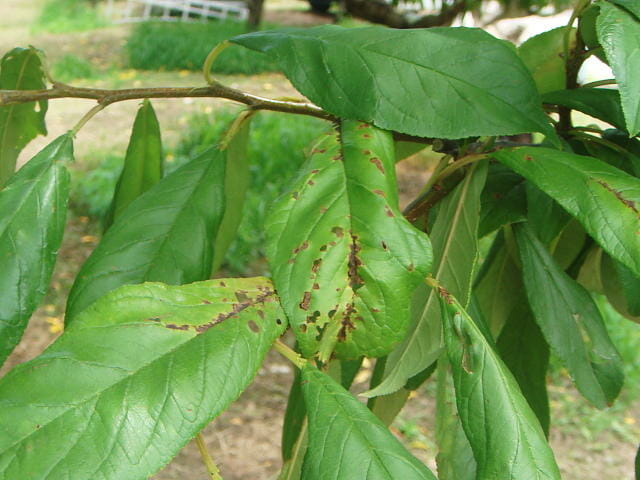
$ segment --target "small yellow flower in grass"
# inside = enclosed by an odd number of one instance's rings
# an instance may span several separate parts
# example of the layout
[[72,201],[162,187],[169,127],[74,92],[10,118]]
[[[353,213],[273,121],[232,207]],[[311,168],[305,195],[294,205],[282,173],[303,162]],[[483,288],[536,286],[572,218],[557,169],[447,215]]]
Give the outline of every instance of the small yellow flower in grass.
[[61,333],[63,330],[64,325],[60,317],[52,316],[48,316],[44,318],[46,319],[45,320],[49,325],[49,329],[50,333],[55,334]]
[[81,243],[88,244],[97,242],[98,238],[96,236],[90,235],[86,235],[81,237]]

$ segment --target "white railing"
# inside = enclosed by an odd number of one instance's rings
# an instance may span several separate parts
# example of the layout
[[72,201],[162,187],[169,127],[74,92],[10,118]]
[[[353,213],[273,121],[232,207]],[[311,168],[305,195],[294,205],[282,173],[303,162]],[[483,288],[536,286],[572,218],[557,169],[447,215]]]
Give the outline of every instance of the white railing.
[[150,20],[171,21],[205,21],[210,18],[223,19],[246,20],[248,16],[248,9],[245,1],[195,0],[126,0],[126,2],[117,2],[109,0],[107,7],[107,14],[113,23],[125,23],[142,22]]

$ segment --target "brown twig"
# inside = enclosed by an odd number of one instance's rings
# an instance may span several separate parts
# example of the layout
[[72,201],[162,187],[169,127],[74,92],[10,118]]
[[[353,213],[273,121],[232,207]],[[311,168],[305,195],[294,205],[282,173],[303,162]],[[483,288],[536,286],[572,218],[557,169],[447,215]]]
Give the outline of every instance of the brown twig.
[[76,87],[56,82],[51,88],[43,90],[0,90],[0,106],[61,98],[76,98],[94,100],[104,106],[123,101],[150,98],[183,98],[190,97],[223,98],[247,105],[250,109],[261,110],[268,110],[312,116],[331,121],[337,121],[337,117],[330,114],[314,104],[270,99],[247,93],[215,82],[211,85],[200,87],[159,87],[135,88],[118,90]]

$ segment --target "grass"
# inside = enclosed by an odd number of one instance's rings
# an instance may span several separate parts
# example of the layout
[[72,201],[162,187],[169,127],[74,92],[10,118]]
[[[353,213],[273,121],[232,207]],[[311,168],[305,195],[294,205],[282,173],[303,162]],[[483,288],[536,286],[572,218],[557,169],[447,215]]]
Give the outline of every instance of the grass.
[[[250,161],[251,183],[247,196],[237,237],[230,247],[223,266],[230,274],[264,273],[264,220],[270,204],[282,191],[305,159],[304,151],[314,139],[329,128],[327,123],[316,118],[287,115],[270,112],[261,112],[253,120],[248,150]],[[110,204],[116,182],[121,170],[124,152],[118,154],[110,153],[96,153],[86,158],[87,169],[73,171],[72,207],[77,214],[88,216],[98,221],[103,218]],[[224,110],[211,115],[197,114],[189,119],[182,138],[173,149],[166,151],[165,172],[170,173],[209,146],[217,143],[222,133],[235,117],[238,111]]]
[[54,79],[63,82],[70,82],[74,80],[95,78],[96,73],[92,64],[88,61],[72,54],[65,54],[51,66],[51,72]]
[[46,0],[41,11],[40,15],[34,23],[33,29],[37,31],[44,31],[52,33],[64,33],[71,32],[86,31],[105,26],[106,22],[101,18],[95,7],[94,8],[88,0]]
[[[136,25],[126,45],[126,50],[130,67],[143,70],[200,70],[209,52],[215,45],[236,35],[245,33],[245,24],[231,21],[213,21],[206,23],[179,23],[147,22]],[[228,48],[217,58],[214,67],[215,72],[230,74],[253,74],[278,70],[275,63],[262,54],[235,45]]]

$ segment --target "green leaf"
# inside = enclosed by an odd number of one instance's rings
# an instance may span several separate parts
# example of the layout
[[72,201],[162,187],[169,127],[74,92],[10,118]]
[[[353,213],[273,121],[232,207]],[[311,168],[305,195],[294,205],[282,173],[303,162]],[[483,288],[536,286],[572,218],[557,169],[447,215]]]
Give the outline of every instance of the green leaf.
[[107,232],[92,254],[82,267],[70,292],[67,305],[66,322],[72,321],[83,310],[109,291],[126,284],[134,284],[150,281],[160,281],[171,284],[183,284],[208,278],[211,270],[214,239],[224,211],[224,181],[225,163],[224,153],[214,148],[209,148],[193,160],[165,178],[145,193],[133,201]]
[[391,432],[361,403],[335,381],[311,365],[306,365],[302,370],[302,387],[309,418],[309,448],[303,465],[302,478],[309,480],[330,478],[347,480],[354,479],[369,480],[426,479],[435,480],[434,475],[404,448]]
[[[0,107],[0,189],[14,172],[18,155],[27,144],[39,134],[46,135],[45,116],[47,109],[47,100],[36,102],[31,102]],[[15,48],[6,54],[0,62],[0,90],[42,90],[46,86],[39,52],[31,46],[30,48]]]
[[604,292],[612,306],[620,313],[626,317],[640,323],[640,279],[620,263],[612,259],[607,255],[603,255],[601,262],[601,278]]
[[162,177],[162,148],[160,128],[155,112],[149,100],[145,100],[136,115],[129,143],[124,161],[124,166],[117,183],[112,202],[105,224],[105,229],[109,228],[113,221],[119,218],[127,206],[134,200],[160,181]]
[[627,10],[634,15],[638,19],[640,19],[640,4],[638,4],[637,0],[608,0],[609,2],[617,5]]
[[327,359],[334,347],[341,358],[355,358],[361,355],[383,356],[404,336],[409,320],[409,301],[417,285],[421,283],[431,267],[431,247],[426,235],[413,227],[402,215],[398,207],[398,196],[395,176],[392,138],[391,134],[365,124],[345,121],[341,129],[341,145],[334,134],[325,137],[315,148],[291,187],[274,205],[267,220],[267,255],[275,284],[303,354],[309,357],[320,351],[321,358]]
[[453,373],[458,413],[477,462],[477,479],[560,479],[560,474],[551,450],[538,421],[526,400],[520,391],[515,379],[458,301],[443,288],[437,288],[442,310],[445,342]]
[[[461,183],[440,204],[437,216],[430,235],[434,254],[434,261],[431,275],[440,281],[448,283],[464,302],[468,301],[478,254],[477,232],[480,215],[480,198],[487,174],[487,166],[485,161],[469,171]],[[439,356],[442,350],[441,329],[439,306],[435,295],[432,290],[422,283],[414,294],[411,307],[412,315],[412,324],[409,332],[403,341],[388,357],[384,380],[375,388],[365,393],[367,397],[389,394],[398,390],[406,384],[407,380],[431,365]]]
[[626,124],[620,100],[620,94],[617,90],[601,88],[577,88],[577,89],[553,91],[542,95],[542,99],[543,103],[565,106],[571,109],[580,111],[590,116],[604,121],[620,129],[626,130]]
[[549,363],[549,347],[534,319],[523,291],[521,289],[515,309],[511,313],[497,341],[497,349],[501,358],[514,376],[522,393],[537,417],[546,436],[548,436],[550,423],[549,406],[546,384],[546,375]]
[[610,166],[600,160],[545,148],[524,147],[520,148],[502,150],[493,154],[495,158],[531,181],[560,204],[566,210],[580,221],[585,229],[610,255],[630,268],[636,275],[640,275],[640,213],[640,180]]
[[526,182],[527,204],[527,221],[538,237],[545,245],[550,245],[552,241],[557,238],[570,220],[571,216],[552,198],[530,182]]
[[486,183],[481,196],[481,217],[479,226],[478,237],[482,237],[505,225],[526,219],[526,207],[525,184],[524,178],[499,163],[489,165],[489,170]]
[[285,329],[284,316],[268,279],[262,278],[207,281],[181,287],[152,284],[124,287],[105,296],[84,311],[56,342],[37,358],[15,368],[0,381],[0,477],[7,478],[51,479],[58,478],[90,479],[99,478],[137,480],[145,479],[162,467],[198,432],[240,395],[254,377],[272,343]]
[[12,176],[6,186],[0,190],[0,290],[2,297],[0,304],[0,366],[19,342],[30,317],[47,290],[64,231],[69,190],[69,175],[63,163],[73,160],[72,137],[68,134],[57,138]]
[[523,286],[521,278],[521,273],[513,257],[518,252],[513,252],[505,245],[504,234],[500,231],[482,268],[482,275],[479,274],[474,287],[474,293],[483,316],[488,325],[492,335],[497,336],[521,300],[520,295],[523,291]]
[[514,229],[523,268],[523,276],[529,302],[536,321],[549,345],[567,368],[579,391],[596,407],[603,408],[611,404],[618,394],[623,382],[622,361],[609,337],[600,313],[587,291],[559,268],[549,253],[527,225],[515,225]]
[[606,2],[599,3],[601,12],[597,19],[596,25],[598,37],[613,71],[619,88],[624,116],[626,123],[626,129],[632,137],[640,133],[640,91],[637,87],[637,73],[640,69],[640,21],[625,10],[612,5]]
[[250,183],[249,158],[247,154],[247,147],[250,128],[251,116],[242,118],[239,130],[235,132],[229,143],[225,145],[226,157],[225,182],[225,207],[223,219],[218,231],[214,248],[212,272],[216,272],[222,263],[229,247],[236,234],[242,218],[242,213],[245,201],[246,193]]
[[536,87],[529,73],[512,46],[478,29],[460,28],[440,28],[396,30],[378,26],[354,29],[332,26],[257,32],[234,37],[229,41],[266,54],[275,59],[287,77],[302,94],[327,111],[342,118],[371,122],[381,128],[424,137],[457,138],[480,135],[503,135],[538,131],[550,136],[556,136],[542,111]]
[[477,467],[470,444],[463,429],[457,409],[450,365],[446,352],[442,353],[437,363],[436,429],[435,433],[438,450],[436,460],[439,480],[475,480]]
[[[566,82],[565,63],[562,57],[564,51],[565,39],[567,27],[559,27],[554,29],[546,31],[527,40],[518,49],[518,53],[523,62],[529,70],[535,82],[539,92],[542,94],[550,91],[566,89]],[[570,44],[575,45],[575,29],[572,28]]]

